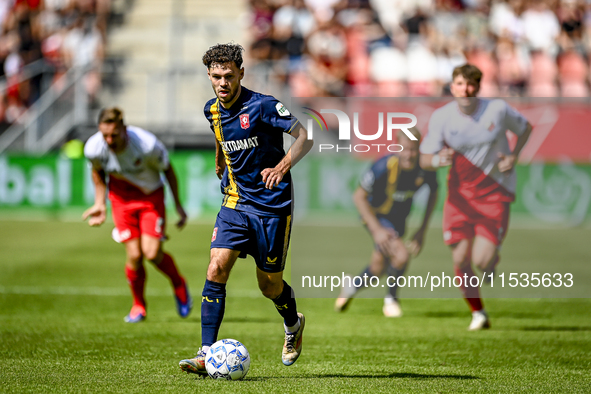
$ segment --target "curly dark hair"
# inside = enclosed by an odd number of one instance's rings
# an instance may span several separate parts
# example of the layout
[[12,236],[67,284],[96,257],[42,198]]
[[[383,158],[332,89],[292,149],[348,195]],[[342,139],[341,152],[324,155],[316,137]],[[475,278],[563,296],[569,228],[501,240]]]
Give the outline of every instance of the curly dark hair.
[[234,62],[238,68],[241,68],[243,62],[242,53],[244,49],[241,45],[232,43],[226,44],[218,44],[209,48],[203,56],[202,60],[204,65],[206,65],[209,70],[212,64],[221,64],[230,62]]
[[482,77],[482,71],[477,67],[471,64],[465,64],[454,68],[452,76],[452,79],[455,79],[458,75],[462,75],[467,81],[473,82],[479,85]]

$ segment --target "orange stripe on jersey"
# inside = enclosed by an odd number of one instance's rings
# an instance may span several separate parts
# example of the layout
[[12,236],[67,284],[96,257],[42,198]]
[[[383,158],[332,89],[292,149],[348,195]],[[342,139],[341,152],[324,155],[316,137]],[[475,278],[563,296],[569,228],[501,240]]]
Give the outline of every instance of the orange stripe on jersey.
[[291,134],[296,125],[299,124],[299,120],[296,120],[296,121],[291,127],[287,133],[290,134]]
[[289,243],[289,239],[291,228],[291,215],[289,215],[288,217],[287,215],[287,220],[285,233],[284,240],[284,245],[282,259],[282,267],[286,266],[285,265],[288,249]]
[[386,199],[384,203],[379,207],[374,210],[378,213],[385,214],[389,213],[391,209],[394,202],[393,196],[396,190],[399,172],[399,161],[397,156],[392,156],[389,160],[388,158],[387,167],[389,172],[388,177],[386,189]]
[[[229,187],[228,185],[224,191],[225,197],[222,206],[234,209],[236,206],[239,199],[238,188],[231,164],[230,158],[226,152],[222,149],[228,170]],[[219,110],[219,99],[211,105],[210,110],[212,117],[212,125],[213,125],[216,138],[220,143],[224,142],[223,131],[221,121],[221,116]]]

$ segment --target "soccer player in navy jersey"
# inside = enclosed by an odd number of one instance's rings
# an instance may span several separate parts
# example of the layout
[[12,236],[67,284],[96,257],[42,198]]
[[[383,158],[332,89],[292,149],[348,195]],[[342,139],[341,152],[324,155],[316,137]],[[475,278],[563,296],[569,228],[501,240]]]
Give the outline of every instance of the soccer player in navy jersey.
[[[403,148],[400,153],[387,155],[377,160],[363,176],[353,198],[362,220],[373,239],[375,246],[369,264],[360,275],[381,277],[384,272],[397,279],[405,273],[411,254],[417,256],[422,247],[429,221],[437,200],[438,185],[435,171],[424,171],[419,165],[419,144],[422,136],[415,127],[411,131],[418,141],[411,140],[400,130],[398,134],[398,142]],[[428,201],[421,225],[412,238],[407,248],[403,240],[406,229],[406,220],[410,212],[415,192],[424,184],[428,184],[429,190]],[[386,317],[399,317],[403,314],[398,301],[396,282],[390,282],[387,295],[384,301],[383,312]],[[346,310],[354,296],[363,286],[344,286],[335,303],[335,311],[340,312]]]
[[[235,44],[218,44],[207,51],[202,58],[216,96],[205,104],[204,112],[216,137],[216,173],[221,180],[221,189],[224,199],[216,220],[212,236],[210,258],[201,304],[202,345],[195,358],[180,361],[181,370],[205,375],[205,353],[215,341],[224,315],[227,282],[232,268],[238,257],[250,255],[255,259],[257,280],[262,294],[271,300],[284,320],[285,340],[282,355],[283,365],[292,365],[301,353],[303,332],[305,324],[304,315],[297,312],[293,289],[282,279],[290,238],[292,219],[292,182],[289,170],[311,149],[313,142],[307,139],[307,132],[281,102],[273,97],[252,91],[240,85],[244,75],[241,45]],[[283,147],[283,133],[289,134],[296,139],[286,155]]]

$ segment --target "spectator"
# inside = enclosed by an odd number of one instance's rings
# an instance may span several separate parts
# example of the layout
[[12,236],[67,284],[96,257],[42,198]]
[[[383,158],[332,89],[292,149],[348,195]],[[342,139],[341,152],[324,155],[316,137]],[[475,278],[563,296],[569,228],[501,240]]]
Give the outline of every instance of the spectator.
[[515,43],[507,37],[499,37],[495,51],[495,55],[498,62],[498,66],[499,72],[498,77],[500,92],[501,96],[518,96],[522,94],[526,83],[527,69],[527,64],[529,57],[525,58],[521,54],[517,49]]
[[252,0],[255,30],[261,31],[262,20],[271,20],[272,24],[263,37],[255,36],[253,55],[258,63],[270,62],[263,67],[275,76],[266,79],[284,81],[294,96],[342,95],[365,96],[374,94],[381,96],[433,96],[446,91],[451,69],[469,59],[485,70],[486,79],[481,82],[481,94],[487,96],[497,95],[572,96],[588,95],[589,62],[591,46],[591,0],[324,0]]
[[[0,73],[7,78],[7,89],[0,93],[2,104],[2,114],[0,122],[13,122],[41,96],[41,75],[37,70],[42,67],[45,73],[50,67],[54,69],[54,80],[65,72],[66,67],[77,65],[90,65],[93,70],[85,81],[87,89],[92,96],[96,96],[100,87],[100,67],[102,63],[106,33],[106,19],[110,11],[110,0],[0,0]],[[27,80],[22,80],[27,76],[22,72],[34,62],[38,68],[29,69],[35,75]],[[67,27],[77,24],[76,30]],[[77,22],[82,17],[83,22]]]
[[504,0],[493,4],[490,11],[489,22],[489,28],[492,33],[498,37],[506,37],[514,42],[519,42],[523,39],[524,31],[523,21],[520,16],[521,16],[523,9],[523,0]]
[[321,24],[316,31],[312,32],[308,38],[307,45],[311,60],[309,74],[318,90],[318,95],[323,96],[334,96],[339,97],[344,96],[345,88],[345,80],[347,73],[346,51],[347,49],[346,37],[342,27],[334,18],[332,20]]
[[104,55],[104,44],[100,31],[96,26],[96,20],[92,16],[87,14],[80,17],[65,35],[63,45],[63,56],[67,67],[79,67],[86,71],[84,82],[86,90],[89,95],[91,102],[95,99],[101,84],[100,69]]
[[553,56],[557,54],[557,48],[556,41],[560,33],[560,26],[557,18],[548,5],[548,0],[530,0],[527,9],[522,15],[524,30],[524,36],[531,50],[536,51],[543,51]]

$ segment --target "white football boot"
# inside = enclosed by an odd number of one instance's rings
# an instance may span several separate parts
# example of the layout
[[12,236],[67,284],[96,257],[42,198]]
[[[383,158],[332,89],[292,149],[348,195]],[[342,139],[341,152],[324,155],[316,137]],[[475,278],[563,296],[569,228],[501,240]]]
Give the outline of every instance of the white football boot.
[[[353,286],[348,284],[343,286],[339,295],[335,302],[334,309],[337,312],[343,312],[347,309],[350,304],[357,289]],[[351,280],[346,282],[349,282],[353,281],[348,274],[346,277],[350,278]]]
[[383,311],[384,316],[387,317],[392,318],[401,317],[403,313],[402,312],[400,305],[398,301],[390,297],[386,297],[384,300]]
[[468,328],[469,331],[474,331],[479,330],[486,329],[490,328],[490,322],[488,316],[484,310],[479,310],[481,311],[476,311],[472,312],[472,320]]

